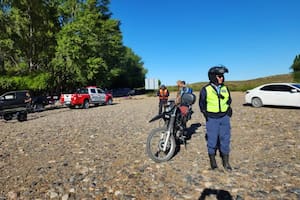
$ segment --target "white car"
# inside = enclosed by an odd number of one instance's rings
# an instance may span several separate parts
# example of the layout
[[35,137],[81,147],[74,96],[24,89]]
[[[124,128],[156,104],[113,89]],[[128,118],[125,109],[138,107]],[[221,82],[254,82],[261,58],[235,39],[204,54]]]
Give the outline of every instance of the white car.
[[300,107],[300,83],[272,83],[268,84],[265,84],[257,87],[246,92],[245,99],[246,104],[250,104],[254,107],[260,107],[265,105],[280,106],[285,106]]

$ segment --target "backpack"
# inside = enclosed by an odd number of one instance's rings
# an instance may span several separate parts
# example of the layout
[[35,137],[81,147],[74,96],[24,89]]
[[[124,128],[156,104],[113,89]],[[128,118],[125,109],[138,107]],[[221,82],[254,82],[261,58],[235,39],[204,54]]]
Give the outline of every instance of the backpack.
[[186,87],[185,86],[184,93],[192,94],[193,92],[192,88]]

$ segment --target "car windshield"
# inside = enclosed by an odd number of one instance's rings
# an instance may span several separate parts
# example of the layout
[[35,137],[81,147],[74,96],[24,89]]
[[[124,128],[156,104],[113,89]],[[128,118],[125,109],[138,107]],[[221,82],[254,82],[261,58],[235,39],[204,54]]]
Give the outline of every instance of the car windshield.
[[300,84],[293,84],[293,86],[299,88],[300,90]]
[[77,89],[76,93],[79,94],[84,94],[88,93],[88,90],[85,88],[81,88]]

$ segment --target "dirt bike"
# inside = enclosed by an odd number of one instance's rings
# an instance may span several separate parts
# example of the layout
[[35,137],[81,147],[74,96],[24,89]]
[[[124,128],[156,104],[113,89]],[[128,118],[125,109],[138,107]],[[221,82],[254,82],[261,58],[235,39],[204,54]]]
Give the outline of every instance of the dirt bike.
[[185,137],[184,133],[186,126],[187,121],[191,119],[192,112],[192,103],[193,105],[197,97],[191,93],[184,93],[181,98],[181,102],[178,106],[174,100],[169,100],[166,105],[164,112],[154,117],[149,121],[150,123],[159,119],[163,120],[163,126],[158,128],[153,129],[150,133],[147,139],[146,147],[146,151],[148,155],[153,161],[158,162],[164,162],[169,160],[175,155],[177,145],[181,143],[185,143]]

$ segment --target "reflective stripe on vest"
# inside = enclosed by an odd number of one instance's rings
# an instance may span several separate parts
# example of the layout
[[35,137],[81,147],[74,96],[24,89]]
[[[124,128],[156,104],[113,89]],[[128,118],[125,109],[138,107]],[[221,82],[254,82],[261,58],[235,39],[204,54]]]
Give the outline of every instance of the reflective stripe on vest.
[[213,88],[214,87],[210,85],[206,87],[207,97],[206,96],[207,106],[207,111],[210,112],[215,113],[222,112],[226,112],[228,108],[229,107],[227,103],[229,99],[229,94],[228,90],[226,86],[222,86],[220,89],[220,94],[224,97],[223,99],[218,97],[217,91]]
[[168,94],[168,92],[169,91],[165,90],[160,89],[159,98],[160,99],[168,99],[168,95],[167,97]]

